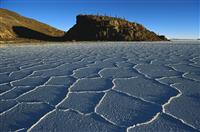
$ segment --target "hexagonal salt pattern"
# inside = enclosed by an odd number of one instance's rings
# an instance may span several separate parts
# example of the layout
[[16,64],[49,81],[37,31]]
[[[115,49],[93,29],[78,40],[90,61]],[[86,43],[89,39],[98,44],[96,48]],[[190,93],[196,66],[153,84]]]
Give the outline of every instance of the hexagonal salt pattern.
[[200,46],[199,42],[190,41],[188,45],[180,42],[163,42],[157,43],[151,42],[121,42],[79,43],[32,45],[5,45],[0,48],[0,131],[54,131],[83,132],[116,132],[159,131],[200,131]]

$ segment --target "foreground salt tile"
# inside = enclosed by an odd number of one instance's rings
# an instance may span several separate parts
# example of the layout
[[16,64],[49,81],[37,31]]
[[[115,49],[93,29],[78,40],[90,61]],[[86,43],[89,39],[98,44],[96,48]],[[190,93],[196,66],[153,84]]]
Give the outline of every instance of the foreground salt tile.
[[168,115],[161,113],[163,114],[161,114],[153,121],[146,124],[142,125],[139,124],[139,125],[133,128],[131,128],[127,131],[130,132],[139,132],[139,131],[143,132],[147,131],[158,132],[164,131],[168,132],[166,131],[171,131],[175,132],[176,131],[187,132],[191,131],[194,132],[198,132],[198,130],[193,128],[192,127],[187,125],[188,124],[184,124],[179,120]]
[[31,103],[29,104],[23,103],[20,104],[14,107],[8,111],[0,115],[0,120],[1,124],[0,126],[0,130],[9,131],[13,131],[24,128],[26,129],[28,128],[41,118],[41,116],[48,112],[48,111],[52,110],[52,107],[48,106],[47,104],[41,103]]
[[51,69],[56,67],[60,65],[60,63],[56,62],[58,63],[47,64],[49,63],[45,64],[37,65],[24,69],[26,71],[33,71],[31,72],[36,71],[47,69]]
[[200,72],[196,72],[192,73],[188,73],[183,76],[186,78],[188,78],[196,81],[200,81]]
[[14,87],[10,90],[6,92],[4,92],[4,93],[0,95],[0,99],[5,99],[3,100],[10,99],[15,99],[21,95],[35,88],[31,86],[17,86],[15,87]]
[[35,72],[31,75],[31,77],[40,76],[45,77],[60,76],[68,76],[72,74],[73,74],[73,70],[80,68],[85,66],[86,65],[80,62],[75,62],[73,63],[65,63],[58,66],[54,68],[41,70],[37,71],[33,71]]
[[64,111],[55,110],[47,116],[36,125],[31,128],[30,130],[34,132],[43,131],[53,131],[51,130],[60,131],[81,132],[106,132],[104,131],[113,132],[120,132],[125,130],[112,124],[105,120],[99,116],[95,114],[89,115],[82,115],[75,111],[70,110]]
[[173,88],[170,88],[170,86],[163,85],[158,82],[149,79],[145,79],[144,77],[135,77],[137,78],[120,79],[116,79],[114,80],[114,84],[115,84],[113,89],[115,89],[122,92],[129,94],[133,96],[141,98],[145,100],[159,104],[163,104],[167,102],[171,97],[177,95],[178,93],[178,91]]
[[164,84],[169,85],[177,83],[182,83],[180,82],[189,81],[185,79],[186,78],[180,77],[174,76],[176,77],[164,77],[157,79],[157,81]]
[[101,91],[111,89],[113,85],[111,80],[103,78],[82,78],[84,79],[80,79],[71,87],[71,91]]
[[106,68],[102,70],[101,70],[99,74],[103,77],[106,78],[113,78],[111,79],[118,78],[127,78],[134,77],[138,76],[138,73],[136,71],[135,72],[133,68]]
[[4,68],[0,68],[0,73],[10,73],[10,72],[19,70],[19,68],[15,67],[2,67]]
[[187,72],[192,73],[190,72],[199,73],[200,71],[200,67],[198,67],[186,64],[173,64],[175,65],[170,65],[170,66],[178,71],[186,73],[184,72]]
[[10,78],[9,79],[9,74],[7,73],[0,73],[0,84],[7,83],[11,81],[13,80]]
[[0,84],[0,94],[1,94],[13,88],[12,85],[11,87],[9,83],[3,83],[5,84]]
[[20,102],[44,102],[49,103],[53,105],[55,105],[59,103],[66,95],[68,91],[68,87],[62,86],[41,86],[37,87],[33,90],[32,91],[21,96],[16,99]]
[[106,68],[110,68],[115,67],[115,63],[114,62],[106,61],[96,61],[95,64],[90,64],[87,66],[99,68],[101,69]]
[[174,100],[166,107],[166,111],[171,114],[176,116],[176,117],[181,119],[195,127],[195,128],[200,129],[200,118],[199,114],[200,108],[200,92],[199,87],[200,89],[200,83],[190,82],[187,82],[183,83],[175,84],[174,87],[181,90],[181,96],[175,100]]
[[71,85],[75,82],[75,79],[73,77],[63,76],[53,76],[55,77],[51,77],[45,84],[46,85],[58,85],[61,86],[59,85],[69,87]]
[[170,85],[171,87],[175,87],[175,88],[180,90],[182,94],[187,95],[195,94],[199,94],[200,93],[199,89],[200,87],[200,83],[198,81],[190,80],[187,79],[182,77],[169,77],[171,78],[166,77],[164,78],[159,79],[159,83],[160,82],[164,84]]
[[88,77],[86,78],[91,77],[98,77],[99,76],[98,72],[102,69],[95,67],[86,67],[82,68],[75,70],[73,76],[77,78],[85,78]]
[[12,85],[15,86],[36,86],[43,85],[48,79],[49,78],[37,77],[29,77],[19,80],[11,82]]
[[127,61],[123,61],[121,62],[116,62],[117,67],[124,68],[124,67],[129,68],[131,68],[135,66],[136,65],[132,63]]
[[140,64],[142,65],[137,65],[135,68],[141,73],[151,78],[155,78],[166,77],[173,76],[177,76],[181,75],[181,73],[176,71],[172,70],[172,68],[166,66],[162,66],[150,64]]
[[109,120],[115,123],[116,125],[121,126],[130,127],[128,126],[134,125],[138,123],[144,122],[149,120],[159,112],[161,111],[161,106],[149,103],[136,98],[131,97],[126,95],[125,94],[113,91],[109,91],[100,103],[101,104],[97,107],[96,112],[100,114]]
[[87,93],[69,93],[68,98],[58,106],[58,108],[63,109],[70,109],[70,108],[81,112],[82,113],[89,113],[94,112],[94,110],[96,106],[99,102],[103,96],[105,94],[103,93],[89,93],[85,92]]
[[12,80],[18,80],[26,77],[32,73],[33,72],[29,71],[19,70],[21,71],[16,71],[12,72],[9,76]]
[[2,113],[8,110],[17,104],[17,101],[13,100],[0,100],[0,107],[1,105],[0,109],[0,113]]

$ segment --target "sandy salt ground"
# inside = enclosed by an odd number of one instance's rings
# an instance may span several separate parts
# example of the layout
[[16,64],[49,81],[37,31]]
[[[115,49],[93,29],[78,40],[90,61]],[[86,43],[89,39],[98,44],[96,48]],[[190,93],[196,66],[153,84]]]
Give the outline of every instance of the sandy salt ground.
[[190,42],[179,44],[181,42],[175,42],[170,44],[164,43],[87,43],[36,45],[13,45],[1,46],[0,51],[0,131],[46,131],[91,132],[106,131],[110,132],[137,131],[182,131],[200,131],[200,44],[195,44],[198,42]]

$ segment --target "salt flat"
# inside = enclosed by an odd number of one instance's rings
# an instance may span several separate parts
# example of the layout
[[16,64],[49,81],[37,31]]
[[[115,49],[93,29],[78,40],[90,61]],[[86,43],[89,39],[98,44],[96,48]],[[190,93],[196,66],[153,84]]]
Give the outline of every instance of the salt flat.
[[45,131],[92,132],[120,132],[127,131],[131,132],[138,131],[200,131],[200,43],[197,41],[181,42],[122,42],[106,42],[88,43],[84,42],[80,43],[53,43],[41,45],[0,45],[0,131]]

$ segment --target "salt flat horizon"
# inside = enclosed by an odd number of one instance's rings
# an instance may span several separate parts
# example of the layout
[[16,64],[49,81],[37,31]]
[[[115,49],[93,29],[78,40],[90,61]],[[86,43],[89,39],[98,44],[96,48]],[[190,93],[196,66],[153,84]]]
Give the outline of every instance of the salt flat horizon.
[[200,44],[200,40],[196,39],[170,39],[170,41],[76,41],[72,42],[74,41],[60,42],[50,42],[46,41],[42,42],[32,42],[28,43],[24,42],[20,43],[10,43],[8,42],[4,43],[0,43],[0,48],[2,47],[9,46],[24,45],[24,46],[29,45],[41,45],[58,44],[64,44],[62,45],[71,44],[85,44],[102,43],[128,43],[132,44],[149,43],[153,43],[158,44],[162,43],[167,44]]
[[80,132],[85,131],[89,132],[97,131],[102,132],[107,131],[112,132],[121,132],[126,131],[130,132],[139,131],[200,131],[200,49],[200,45],[199,41],[173,41],[169,42],[78,42],[33,44],[0,44],[0,130],[5,131],[47,131],[52,130],[59,131]]

